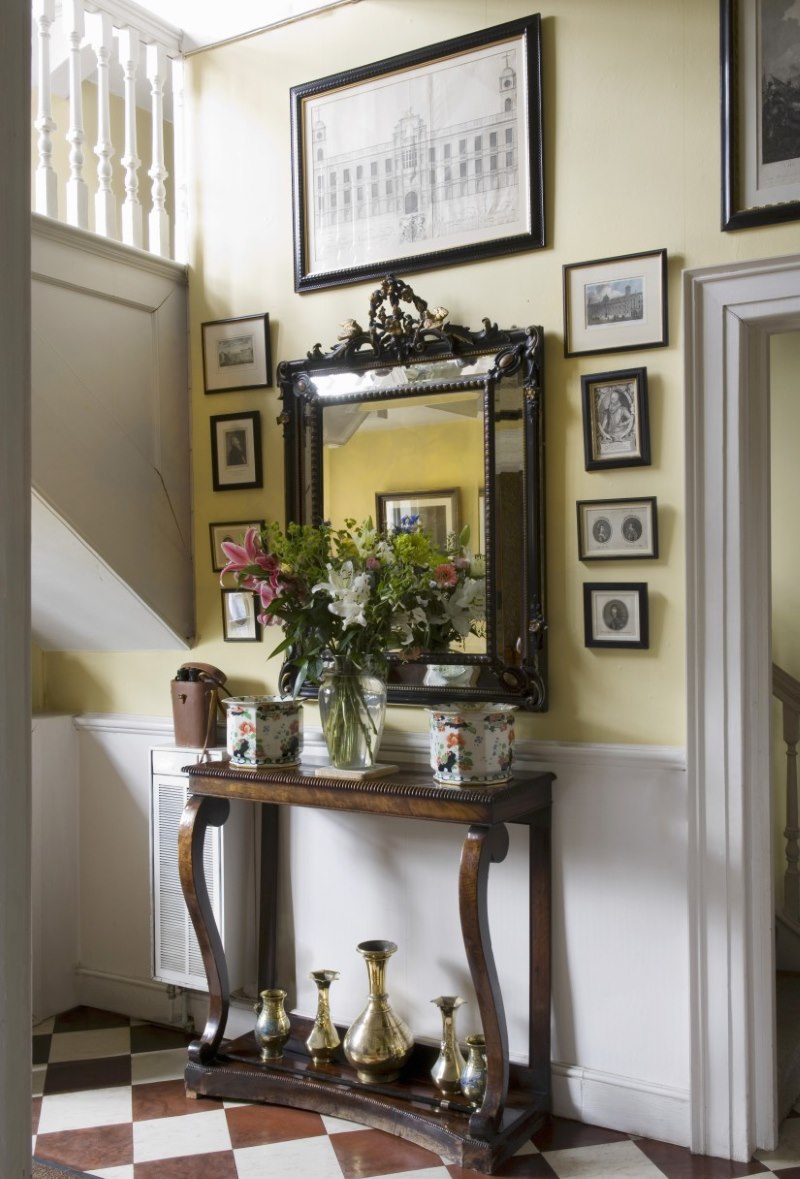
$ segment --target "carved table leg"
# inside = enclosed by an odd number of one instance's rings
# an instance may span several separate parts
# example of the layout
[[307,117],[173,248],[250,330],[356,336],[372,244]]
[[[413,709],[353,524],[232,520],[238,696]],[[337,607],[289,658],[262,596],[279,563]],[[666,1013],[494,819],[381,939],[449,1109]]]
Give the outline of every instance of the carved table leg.
[[209,899],[203,861],[204,838],[208,826],[222,826],[229,815],[230,805],[226,799],[192,794],[187,802],[181,818],[178,841],[179,872],[183,893],[199,945],[209,986],[209,1008],[206,1026],[200,1039],[191,1043],[188,1052],[190,1060],[206,1063],[216,1055],[224,1033],[229,1007],[229,981],[224,951]]
[[502,862],[508,852],[509,838],[505,825],[492,827],[474,826],[469,829],[462,849],[459,879],[459,900],[461,927],[467,959],[476,995],[486,1043],[487,1065],[487,1086],[482,1106],[470,1117],[469,1128],[471,1136],[487,1141],[497,1132],[507,1096],[509,1077],[507,1024],[489,935],[487,901],[488,872],[490,864]]

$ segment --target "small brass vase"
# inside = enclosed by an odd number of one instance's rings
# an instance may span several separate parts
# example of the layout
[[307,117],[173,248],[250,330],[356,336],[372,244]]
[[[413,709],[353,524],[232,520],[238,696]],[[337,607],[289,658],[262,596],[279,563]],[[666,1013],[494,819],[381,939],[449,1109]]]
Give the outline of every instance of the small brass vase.
[[438,1090],[445,1095],[460,1093],[460,1078],[466,1063],[458,1044],[455,1032],[455,1012],[466,1001],[458,996],[450,996],[442,995],[430,1001],[440,1009],[442,1020],[442,1033],[440,1053],[431,1071],[431,1076]]
[[275,988],[261,991],[259,1001],[255,1004],[254,1009],[258,1016],[254,1032],[255,1039],[260,1048],[261,1059],[265,1061],[280,1059],[283,1054],[283,1048],[289,1038],[291,1029],[290,1022],[284,1008],[284,1001],[288,993],[281,989]]
[[394,1081],[411,1053],[414,1041],[408,1026],[391,1008],[385,988],[385,974],[388,960],[397,950],[396,944],[389,941],[375,940],[360,943],[356,948],[366,961],[369,983],[369,995],[367,1005],[347,1031],[344,1041],[344,1050],[346,1058],[362,1082],[384,1083]]
[[481,1033],[467,1036],[465,1043],[468,1051],[466,1062],[460,1078],[460,1090],[474,1108],[479,1107],[482,1103],[486,1088],[487,1078],[487,1065],[485,1045],[485,1038]]
[[339,978],[339,972],[332,970],[318,970],[310,972],[309,976],[316,984],[318,991],[317,1011],[314,1024],[306,1042],[306,1046],[315,1064],[326,1064],[331,1061],[336,1049],[341,1042],[330,1015],[329,990],[331,983]]

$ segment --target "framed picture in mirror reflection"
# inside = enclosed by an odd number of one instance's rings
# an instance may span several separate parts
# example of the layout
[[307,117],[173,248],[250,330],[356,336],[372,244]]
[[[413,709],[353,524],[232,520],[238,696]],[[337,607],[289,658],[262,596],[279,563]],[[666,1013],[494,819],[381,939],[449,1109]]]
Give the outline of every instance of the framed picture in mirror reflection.
[[424,530],[441,549],[446,547],[448,535],[459,532],[458,489],[376,493],[376,517],[379,531],[411,530],[419,522]]

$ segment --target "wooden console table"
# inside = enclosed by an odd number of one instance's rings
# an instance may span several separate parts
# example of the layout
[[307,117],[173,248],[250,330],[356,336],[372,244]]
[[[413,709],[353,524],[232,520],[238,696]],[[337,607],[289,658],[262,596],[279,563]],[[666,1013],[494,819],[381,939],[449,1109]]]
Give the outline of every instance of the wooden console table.
[[[436,784],[429,773],[404,770],[390,777],[356,782],[315,776],[313,768],[242,770],[223,762],[187,766],[191,786],[179,833],[179,866],[183,891],[198,940],[209,985],[209,1014],[202,1036],[191,1044],[185,1078],[188,1094],[281,1104],[344,1118],[398,1134],[467,1167],[489,1174],[531,1137],[550,1111],[550,810],[552,773],[521,776],[502,786],[449,787]],[[229,988],[224,951],[211,909],[203,871],[203,843],[207,826],[222,826],[228,815],[230,798],[262,803],[262,987],[275,986],[275,951],[278,807],[291,805],[467,825],[458,879],[461,930],[487,1048],[487,1088],[481,1108],[473,1109],[461,1098],[442,1100],[429,1076],[439,1048],[417,1043],[399,1079],[391,1085],[361,1083],[340,1052],[333,1064],[314,1066],[304,1044],[314,1020],[292,1016],[292,1034],[281,1061],[262,1062],[253,1034],[223,1042],[229,1006]],[[489,864],[503,861],[509,848],[508,821],[529,827],[529,1058],[527,1066],[509,1063],[506,1018],[489,935],[487,892]]]

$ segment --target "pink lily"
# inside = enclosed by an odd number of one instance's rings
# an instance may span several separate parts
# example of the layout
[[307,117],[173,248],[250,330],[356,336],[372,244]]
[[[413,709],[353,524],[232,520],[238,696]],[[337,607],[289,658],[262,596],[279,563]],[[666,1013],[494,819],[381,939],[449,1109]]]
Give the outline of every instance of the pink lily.
[[258,566],[270,572],[274,572],[278,564],[276,558],[270,554],[266,554],[257,544],[258,528],[249,528],[246,532],[242,546],[230,541],[223,541],[220,546],[228,561],[221,572],[221,581],[223,575],[230,572],[238,572],[254,565]]

